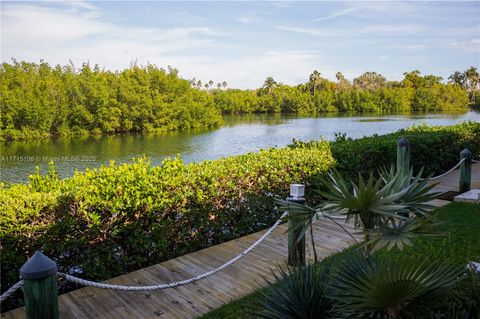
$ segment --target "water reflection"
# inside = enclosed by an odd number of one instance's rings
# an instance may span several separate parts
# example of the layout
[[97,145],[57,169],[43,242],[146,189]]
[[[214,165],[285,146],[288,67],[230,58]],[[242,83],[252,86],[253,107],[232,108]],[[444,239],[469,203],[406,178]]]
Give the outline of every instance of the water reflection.
[[15,142],[1,145],[1,180],[8,182],[24,182],[28,180],[28,175],[34,172],[37,164],[42,172],[48,172],[48,161],[53,160],[62,177],[70,176],[77,170],[81,171],[109,163],[111,159],[118,163],[129,162],[132,158],[144,155],[151,158],[153,165],[159,165],[165,157],[180,155],[185,162],[207,160],[254,151],[264,148],[285,146],[295,139],[305,140],[322,138],[333,139],[336,132],[343,132],[352,138],[366,135],[387,133],[419,123],[426,123],[430,125],[449,125],[467,120],[480,121],[480,112],[471,111],[466,113],[443,114],[404,114],[390,115],[368,114],[357,115],[339,114],[327,114],[320,117],[300,117],[280,115],[268,115],[262,114],[226,116],[224,126],[215,130],[161,134],[127,134],[93,137],[73,137],[39,141]]

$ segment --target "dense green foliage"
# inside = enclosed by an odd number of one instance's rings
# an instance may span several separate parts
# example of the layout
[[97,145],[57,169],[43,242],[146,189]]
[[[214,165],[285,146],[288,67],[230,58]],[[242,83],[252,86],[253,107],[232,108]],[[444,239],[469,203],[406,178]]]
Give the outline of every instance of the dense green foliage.
[[337,74],[337,82],[333,82],[321,77],[319,72],[315,71],[310,77],[309,82],[295,86],[290,86],[277,83],[271,78],[267,78],[262,89],[254,90],[214,90],[213,93],[216,106],[225,113],[277,112],[288,112],[300,114],[314,114],[328,112],[401,112],[424,111],[463,111],[467,109],[468,103],[468,96],[464,87],[456,83],[446,84],[441,83],[441,78],[430,75],[423,76],[417,71],[406,73],[404,79],[398,82],[388,81],[382,76],[374,72],[368,72],[354,79],[353,84],[346,80],[341,73]]
[[284,195],[290,183],[311,180],[317,175],[323,175],[334,164],[328,145],[324,142],[324,146],[313,150],[274,149],[212,161],[186,165],[179,159],[165,160],[162,166],[152,167],[144,158],[132,164],[112,165],[78,174],[71,178],[60,181],[53,168],[48,176],[33,175],[28,185],[15,185],[0,190],[0,230],[2,262],[2,291],[13,283],[18,277],[18,269],[36,249],[42,249],[45,254],[56,259],[61,270],[67,272],[75,267],[81,271],[81,276],[94,279],[104,279],[263,229],[274,222],[279,216],[274,210],[273,195]]
[[[20,184],[0,188],[0,226],[2,291],[17,281],[19,268],[35,250],[40,249],[58,262],[61,272],[79,270],[82,277],[93,279],[104,279],[253,232],[265,228],[278,218],[273,209],[274,196],[284,197],[291,182],[304,182],[312,189],[318,188],[326,172],[336,165],[340,171],[350,172],[357,167],[368,169],[369,164],[376,169],[380,163],[389,166],[394,159],[396,138],[406,132],[412,141],[412,149],[418,143],[427,143],[432,148],[425,150],[426,154],[412,153],[419,158],[413,165],[425,165],[428,170],[430,164],[443,171],[451,167],[451,162],[438,160],[432,154],[432,150],[448,159],[456,159],[460,149],[466,146],[479,155],[480,123],[465,123],[450,127],[420,127],[392,134],[354,140],[339,140],[335,142],[316,142],[309,146],[267,150],[223,159],[186,165],[179,159],[165,160],[162,166],[151,167],[146,159],[141,159],[132,164],[112,165],[76,174],[71,178],[60,180],[53,167],[47,176],[33,175],[27,185]],[[344,147],[345,142],[357,153],[349,157],[354,163],[347,165],[342,157],[336,157],[337,165],[332,154],[343,154],[337,150]],[[362,149],[363,145],[369,145],[372,156],[365,160],[367,150]],[[456,145],[451,145],[455,139],[460,140]]]
[[[423,238],[417,238],[412,246],[401,252],[394,250],[382,253],[384,257],[396,258],[404,255],[427,258],[433,262],[439,262],[447,260],[453,264],[463,266],[468,262],[473,260],[480,261],[480,239],[477,233],[480,226],[480,206],[463,203],[453,203],[435,211],[437,217],[444,223],[441,227],[441,231],[448,233],[447,237]],[[479,303],[480,281],[478,275],[470,274],[470,278],[463,281],[449,294],[438,299],[436,312],[443,315],[434,318],[476,318],[480,313],[480,301]],[[269,292],[265,289],[261,289],[241,299],[232,302],[203,316],[202,319],[229,318],[243,319],[254,318],[254,314],[262,309],[262,296]],[[322,266],[332,263],[339,263],[351,257],[352,252],[356,247],[352,247],[347,250],[322,260],[318,265]]]
[[472,66],[466,70],[462,72],[456,70],[449,78],[450,83],[454,83],[460,86],[465,89],[468,94],[470,105],[480,105],[480,74],[475,67]]
[[206,92],[192,88],[189,81],[181,79],[175,69],[164,70],[150,64],[145,67],[133,66],[120,72],[103,71],[96,66],[92,68],[86,63],[78,70],[71,66],[51,68],[46,62],[38,64],[14,61],[12,64],[3,63],[0,68],[0,102],[2,106],[0,122],[0,140],[10,140],[73,134],[93,134],[148,131],[168,131],[215,127],[222,123],[220,112],[214,107],[211,95]]
[[263,87],[256,90],[226,89],[226,83],[220,84],[214,89],[212,80],[204,88],[197,81],[180,79],[177,69],[162,70],[151,64],[143,67],[135,65],[120,72],[103,71],[97,66],[92,68],[87,63],[77,70],[73,65],[52,67],[43,61],[39,64],[13,61],[12,65],[4,62],[0,67],[0,140],[13,140],[75,134],[110,134],[122,132],[137,132],[152,131],[163,132],[215,127],[222,123],[221,113],[275,113],[286,112],[298,114],[314,114],[328,112],[400,112],[423,111],[467,111],[470,87],[454,81],[449,84],[442,83],[441,78],[430,75],[422,76],[417,70],[406,74],[402,81],[388,81],[382,76],[374,72],[368,72],[354,79],[352,84],[346,80],[341,73],[337,74],[337,82],[332,82],[324,78],[315,70],[308,82],[294,86],[280,84],[268,77]]
[[[449,169],[459,161],[459,153],[466,148],[470,149],[476,158],[480,158],[480,122],[469,122],[458,125],[442,127],[442,126],[429,127],[425,125],[418,125],[392,133],[384,135],[377,135],[356,139],[352,139],[340,134],[331,145],[332,153],[337,162],[337,169],[341,172],[355,178],[359,172],[366,174],[383,166],[387,168],[396,161],[396,142],[401,137],[405,137],[410,141],[411,149],[411,164],[416,171],[423,167],[425,175],[438,175]],[[313,141],[304,142],[296,141],[289,147],[298,148],[313,148],[317,145],[321,146],[323,142]]]

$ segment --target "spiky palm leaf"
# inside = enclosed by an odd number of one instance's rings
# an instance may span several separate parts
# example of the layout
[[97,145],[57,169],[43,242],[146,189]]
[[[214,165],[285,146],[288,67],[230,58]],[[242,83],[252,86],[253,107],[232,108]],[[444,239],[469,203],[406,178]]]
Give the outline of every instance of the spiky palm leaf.
[[434,296],[438,292],[450,288],[457,282],[460,275],[464,270],[439,261],[421,260],[415,256],[410,256],[394,259],[377,256],[366,259],[360,257],[347,259],[339,268],[336,287],[338,292],[336,297],[339,302],[336,307],[335,311],[344,315],[363,318],[372,317],[396,318],[404,312],[415,310],[415,305],[420,299],[424,300]]
[[437,198],[440,193],[436,192],[432,192],[432,189],[439,184],[437,183],[430,183],[430,175],[422,180],[421,176],[423,172],[423,167],[414,177],[413,172],[413,168],[411,168],[406,176],[403,176],[398,173],[395,173],[395,168],[392,166],[389,171],[383,170],[380,171],[380,176],[386,184],[390,181],[394,181],[389,189],[389,193],[402,193],[398,200],[398,202],[408,207],[409,212],[413,213],[419,217],[429,217],[428,212],[435,207],[427,203]]
[[[367,181],[360,175],[358,184],[346,182],[336,170],[329,174],[329,183],[327,183],[327,191],[319,192],[324,198],[319,207],[315,208],[282,200],[276,200],[276,204],[294,213],[304,221],[296,227],[303,227],[302,237],[306,230],[317,218],[330,218],[335,214],[346,215],[348,221],[353,218],[355,225],[362,227],[365,238],[367,254],[374,246],[376,250],[384,247],[391,248],[396,247],[402,249],[405,245],[409,245],[414,237],[433,234],[432,227],[427,231],[428,224],[435,225],[436,221],[428,212],[433,207],[427,203],[439,195],[430,191],[436,185],[429,185],[429,178],[421,180],[422,170],[414,178],[412,169],[406,177],[395,172],[393,168],[389,171],[380,172],[380,177],[376,178],[371,173]],[[408,213],[414,213],[419,220],[414,222],[408,217]]]
[[390,217],[397,217],[393,212],[405,211],[406,206],[397,203],[403,194],[401,192],[395,193],[391,192],[391,187],[395,180],[385,183],[381,178],[376,178],[371,174],[366,182],[360,175],[358,185],[352,182],[350,186],[336,170],[329,175],[330,183],[326,192],[320,192],[325,199],[320,207],[323,211],[330,212],[339,212],[351,216],[357,215],[365,221],[371,213],[381,216]]
[[445,235],[436,230],[437,227],[443,223],[439,222],[433,222],[428,219],[412,219],[405,221],[397,221],[391,218],[387,223],[380,225],[375,231],[363,231],[362,234],[370,234],[370,240],[364,244],[370,245],[372,253],[383,248],[390,250],[395,247],[402,251],[405,246],[413,246],[413,239],[418,237],[439,236]]
[[263,306],[263,311],[257,314],[262,318],[275,319],[301,319],[324,318],[331,310],[333,306],[333,300],[329,297],[333,294],[333,290],[329,273],[329,267],[325,266],[319,270],[314,264],[296,269],[290,267],[286,269],[280,268],[280,275],[274,274],[275,282],[268,282],[267,290],[264,295]]

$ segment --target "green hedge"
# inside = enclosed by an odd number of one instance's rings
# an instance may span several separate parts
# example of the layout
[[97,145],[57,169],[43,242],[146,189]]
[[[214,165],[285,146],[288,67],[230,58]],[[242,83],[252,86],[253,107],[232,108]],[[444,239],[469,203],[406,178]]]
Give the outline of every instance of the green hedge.
[[63,272],[79,270],[82,277],[99,280],[108,278],[196,250],[266,228],[279,217],[273,209],[273,195],[286,195],[289,184],[293,182],[307,182],[316,176],[324,175],[334,162],[327,142],[313,150],[273,149],[218,160],[186,165],[179,159],[165,160],[161,166],[151,167],[147,159],[140,159],[131,164],[118,165],[112,164],[97,170],[90,170],[65,180],[59,180],[53,168],[48,176],[33,175],[28,185],[15,185],[0,190],[1,277],[2,291],[18,280],[18,269],[35,250],[40,249],[47,255],[55,259]]
[[[411,149],[411,164],[417,172],[423,166],[425,175],[431,174],[435,176],[445,172],[455,165],[459,160],[459,153],[466,148],[470,149],[476,158],[480,159],[480,122],[465,122],[460,124],[451,126],[436,126],[430,127],[424,124],[415,126],[385,135],[376,135],[355,139],[348,138],[342,134],[338,134],[336,140],[331,143],[331,151],[337,163],[336,168],[343,173],[352,177],[357,176],[358,172],[365,173],[376,170],[382,166],[389,167],[396,162],[396,146],[398,138],[405,137],[410,141]],[[306,142],[296,141],[289,147],[313,149],[323,144],[323,141],[310,141]]]
[[63,272],[75,272],[88,279],[101,280],[266,228],[279,216],[273,210],[273,196],[286,196],[290,182],[305,182],[310,190],[316,188],[328,170],[336,165],[339,170],[352,176],[394,162],[396,140],[401,136],[407,136],[411,142],[414,167],[425,166],[427,172],[441,173],[458,161],[458,153],[467,146],[476,154],[480,154],[480,123],[465,123],[448,127],[431,127],[419,126],[387,135],[367,137],[355,140],[340,137],[334,142],[318,141],[296,144],[288,148],[267,150],[223,159],[186,165],[179,159],[165,160],[161,166],[151,167],[147,159],[140,159],[131,164],[112,165],[78,174],[61,181],[53,168],[47,176],[33,175],[28,185],[19,184],[0,188],[1,283],[3,291],[18,280],[18,269],[35,250],[40,249],[47,255],[55,259]]

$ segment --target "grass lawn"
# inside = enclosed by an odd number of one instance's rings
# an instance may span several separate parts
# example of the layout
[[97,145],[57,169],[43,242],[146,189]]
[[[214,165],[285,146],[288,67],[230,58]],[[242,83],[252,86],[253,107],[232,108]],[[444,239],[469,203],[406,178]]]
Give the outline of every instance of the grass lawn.
[[[397,251],[381,252],[387,255],[402,254],[401,253],[421,255],[432,260],[437,259],[443,260],[448,259],[457,264],[465,264],[469,261],[480,261],[480,205],[469,204],[465,203],[452,203],[444,207],[433,211],[444,224],[440,227],[440,231],[447,235],[443,237],[423,238],[416,240],[414,246],[407,248],[401,252]],[[260,289],[245,297],[225,305],[201,317],[203,319],[221,319],[254,318],[257,310],[261,309],[261,303],[263,291],[264,290]],[[351,248],[328,258],[340,259],[355,248]]]

